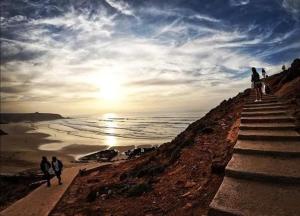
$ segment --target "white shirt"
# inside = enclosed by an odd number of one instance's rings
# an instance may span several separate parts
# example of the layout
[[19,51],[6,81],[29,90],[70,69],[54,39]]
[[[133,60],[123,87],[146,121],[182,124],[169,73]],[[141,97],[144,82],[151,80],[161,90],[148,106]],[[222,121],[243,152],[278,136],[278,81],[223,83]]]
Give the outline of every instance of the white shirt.
[[60,169],[58,161],[56,161],[52,164],[54,164],[54,169],[55,171],[59,171]]

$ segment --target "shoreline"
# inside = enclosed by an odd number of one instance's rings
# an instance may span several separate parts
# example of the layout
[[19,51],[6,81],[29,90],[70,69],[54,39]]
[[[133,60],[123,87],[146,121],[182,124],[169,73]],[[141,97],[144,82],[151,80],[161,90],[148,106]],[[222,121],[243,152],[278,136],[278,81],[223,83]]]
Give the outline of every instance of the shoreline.
[[62,139],[54,139],[53,135],[42,132],[40,132],[34,123],[20,122],[16,123],[1,124],[0,129],[8,134],[6,135],[0,135],[1,140],[0,175],[16,175],[19,173],[35,170],[39,170],[39,164],[42,156],[46,156],[50,160],[52,156],[56,156],[63,161],[65,167],[69,167],[76,166],[81,163],[86,163],[89,161],[82,161],[80,158],[92,155],[103,150],[114,150],[118,151],[118,155],[113,160],[113,161],[126,159],[125,152],[140,147],[144,148],[151,147],[151,145],[143,145],[135,146],[137,145],[119,146],[96,145],[80,144],[69,144],[59,149],[54,148],[54,150],[45,150],[40,146],[47,145],[51,146],[64,145]]

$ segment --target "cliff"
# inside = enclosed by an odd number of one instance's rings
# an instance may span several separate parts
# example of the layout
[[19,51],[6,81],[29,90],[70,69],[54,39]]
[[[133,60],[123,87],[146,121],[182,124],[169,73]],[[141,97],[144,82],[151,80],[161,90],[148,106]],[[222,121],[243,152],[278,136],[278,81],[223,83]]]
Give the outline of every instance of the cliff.
[[30,121],[31,122],[44,121],[60,119],[64,119],[63,118],[62,116],[58,114],[46,113],[41,113],[35,112],[37,113],[0,113],[0,122],[1,124],[5,123],[16,122]]
[[[119,164],[105,166],[97,171],[77,178],[54,211],[53,215],[59,214],[70,215],[183,215],[206,215],[208,207],[223,179],[225,167],[231,157],[233,147],[237,139],[240,121],[240,116],[245,99],[249,96],[251,90],[247,90],[232,98],[224,101],[199,120],[193,123],[172,141],[162,145],[156,150],[138,158]],[[274,94],[278,96],[283,100],[288,100],[291,104],[293,115],[298,115],[300,87],[298,59],[294,65],[286,71],[268,78],[267,82]]]
[[273,93],[283,100],[289,103],[290,113],[292,115],[296,117],[297,121],[296,123],[298,127],[298,131],[300,131],[300,59],[295,59],[292,63],[290,68],[287,70],[283,71],[268,78],[267,78],[266,82],[270,87]]
[[[225,167],[231,156],[233,146],[237,138],[240,114],[244,103],[244,99],[251,93],[247,89],[244,93],[239,93],[236,97],[223,101],[220,105],[213,109],[202,118],[192,124],[172,141],[162,145],[156,150],[138,158],[127,161],[118,165],[107,166],[96,172],[77,178],[74,183],[66,194],[53,213],[63,213],[67,215],[72,215],[76,214],[89,215],[97,214],[104,215],[109,213],[113,215],[145,215],[149,214],[158,215],[191,215],[194,213],[205,214],[209,204],[222,181]],[[80,194],[76,193],[80,190]]]

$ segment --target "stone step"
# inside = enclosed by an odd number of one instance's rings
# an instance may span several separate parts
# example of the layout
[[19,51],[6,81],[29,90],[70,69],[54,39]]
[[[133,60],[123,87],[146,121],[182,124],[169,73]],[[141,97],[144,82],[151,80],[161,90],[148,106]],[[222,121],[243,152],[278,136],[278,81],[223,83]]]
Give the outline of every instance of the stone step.
[[[262,98],[279,98],[277,96],[268,94],[264,94],[263,93]],[[254,93],[253,95],[251,95],[247,98],[256,98],[256,96]]]
[[254,103],[254,102],[257,103],[269,101],[271,102],[275,101],[279,101],[278,100],[277,98],[264,98],[260,101],[257,101],[255,102],[256,98],[249,98],[244,100],[246,101],[244,102]]
[[296,129],[296,125],[292,123],[243,123],[241,124],[240,125],[240,129],[243,130],[264,130],[268,129],[277,130],[294,130]]
[[259,155],[267,155],[285,157],[300,157],[300,143],[297,141],[278,141],[274,140],[266,141],[242,140],[238,140],[235,146],[234,147],[234,153],[244,154]]
[[[279,98],[273,95],[263,95],[262,99],[264,100],[265,99],[277,99]],[[252,96],[250,96],[246,99],[251,100],[255,100],[256,98],[256,96],[254,95]]]
[[244,108],[254,108],[267,107],[280,106],[284,106],[288,105],[287,103],[279,102],[274,102],[270,103],[256,103],[246,104],[245,103]]
[[278,99],[267,99],[260,101],[256,101],[256,102],[251,100],[247,101],[246,102],[247,105],[250,104],[248,105],[253,104],[261,104],[274,103],[278,103],[279,102]]
[[259,182],[225,177],[218,191],[210,205],[209,216],[234,216],[232,215],[246,216],[299,216],[300,208],[299,202],[300,198],[300,189],[299,185],[293,185],[269,183]]
[[277,102],[281,102],[277,99],[263,99],[260,101],[256,101],[256,99],[246,99],[245,102],[247,104],[255,104],[253,103],[257,104],[270,103]]
[[260,181],[276,182],[289,183],[300,183],[300,157],[287,158],[281,157],[270,156],[237,154],[233,154],[232,158],[228,164],[225,171],[225,175],[230,177],[248,179]]
[[268,107],[261,107],[247,108],[243,108],[243,111],[248,112],[264,111],[268,111],[283,110],[288,110],[288,106],[268,106],[270,107],[266,106]]
[[294,123],[295,121],[296,120],[292,117],[286,116],[287,115],[284,115],[280,116],[273,116],[255,117],[241,117],[241,123],[289,123]]
[[251,112],[247,112],[243,111],[241,115],[242,116],[246,116],[244,117],[251,116],[265,116],[280,115],[285,115],[286,113],[286,111],[284,110],[276,110],[272,111],[261,111]]
[[248,140],[283,140],[296,141],[300,141],[300,136],[297,131],[293,130],[240,130],[238,134],[238,139],[243,140],[247,139]]

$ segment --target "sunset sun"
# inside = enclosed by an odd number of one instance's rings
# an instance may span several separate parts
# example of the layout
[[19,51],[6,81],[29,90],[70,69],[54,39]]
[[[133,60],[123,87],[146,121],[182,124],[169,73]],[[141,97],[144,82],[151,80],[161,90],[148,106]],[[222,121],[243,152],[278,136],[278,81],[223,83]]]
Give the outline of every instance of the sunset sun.
[[100,85],[100,98],[109,101],[119,101],[121,96],[120,93],[120,83],[118,79],[112,75],[110,74],[106,74],[101,78]]

